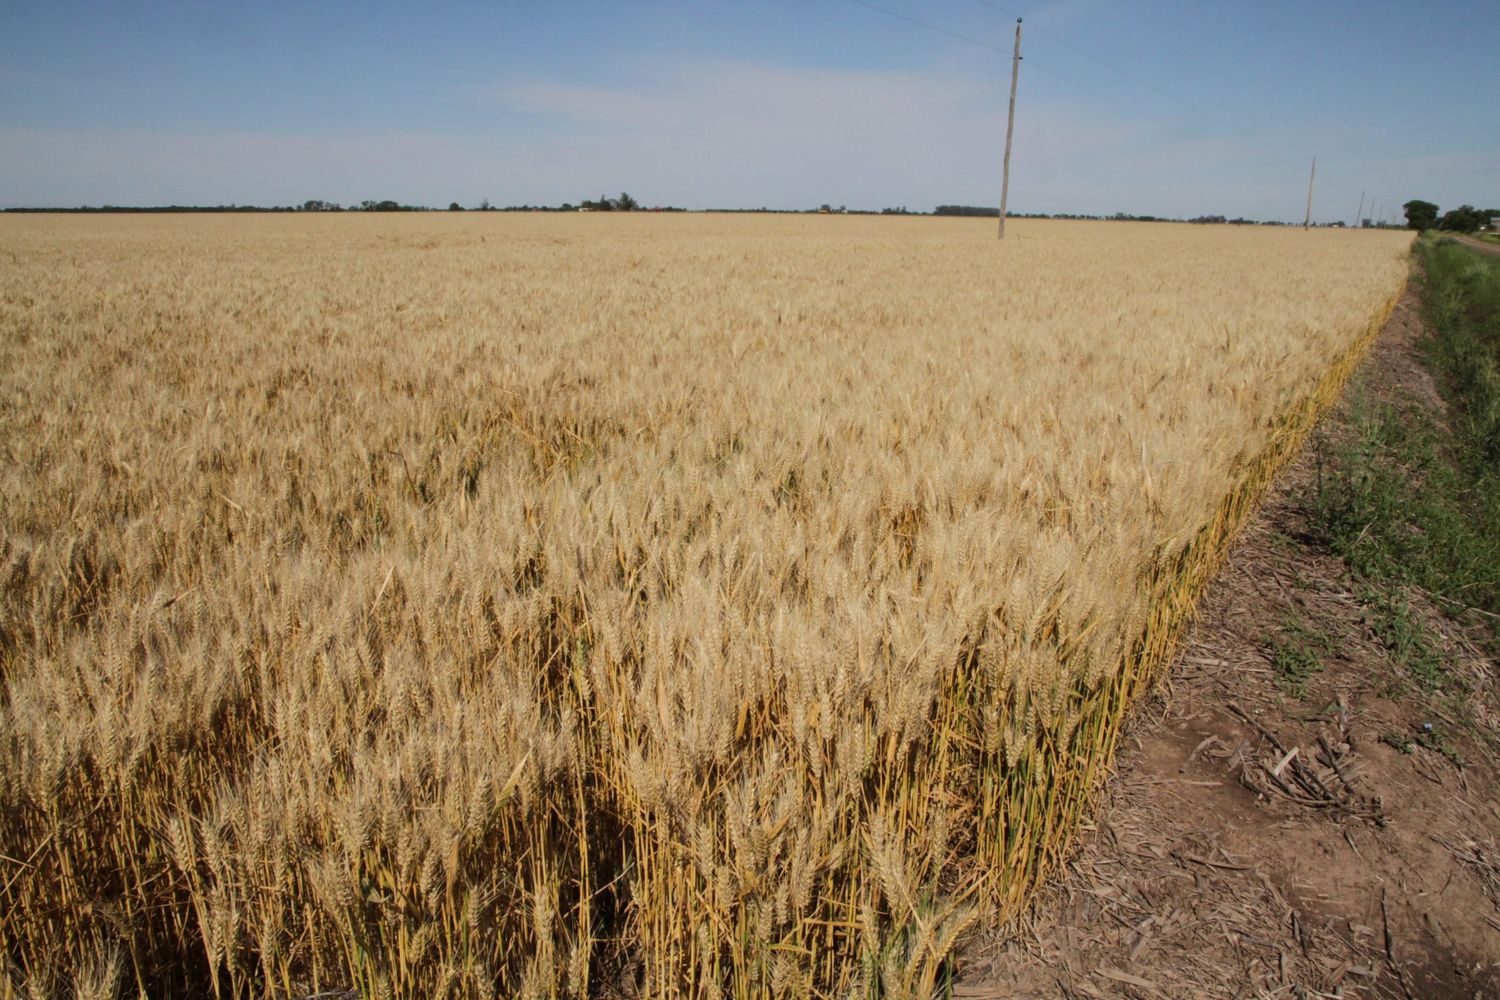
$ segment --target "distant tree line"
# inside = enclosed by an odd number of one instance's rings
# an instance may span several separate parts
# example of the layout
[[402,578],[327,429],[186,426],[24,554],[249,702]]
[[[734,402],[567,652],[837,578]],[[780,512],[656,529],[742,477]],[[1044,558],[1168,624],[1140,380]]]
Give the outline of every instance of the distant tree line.
[[1500,208],[1477,209],[1470,205],[1463,205],[1439,216],[1439,205],[1425,200],[1415,199],[1403,204],[1408,228],[1416,230],[1436,229],[1449,232],[1472,233],[1488,225],[1491,219],[1500,218]]
[[424,206],[405,205],[392,200],[367,200],[347,208],[336,202],[310,200],[299,205],[275,206],[240,205],[236,204],[211,206],[197,205],[123,206],[114,205],[63,207],[7,208],[6,212],[29,213],[109,213],[116,214],[183,213],[269,213],[292,212],[395,211],[430,211]]
[[[27,213],[255,213],[278,212],[423,212],[436,210],[428,206],[405,204],[393,199],[369,199],[346,206],[333,200],[310,199],[296,205],[281,206],[229,205],[206,206],[194,205],[124,206],[38,207],[10,208],[3,211]],[[603,196],[594,201],[585,199],[578,204],[564,203],[558,206],[535,205],[495,206],[483,198],[474,211],[576,211],[581,208],[597,211],[639,211],[645,208],[625,191],[616,198]],[[463,205],[455,201],[448,204],[447,211],[464,211]],[[653,207],[650,211],[686,211],[675,207]]]
[[312,199],[303,203],[295,210],[303,212],[330,212],[353,211],[380,212],[406,212],[433,211],[430,207],[404,204],[391,199],[377,200],[365,200],[356,205],[352,205],[347,208],[336,202]]
[[330,212],[353,211],[378,212],[422,212],[434,210],[426,206],[404,204],[390,199],[382,200],[365,200],[356,205],[352,205],[347,208],[336,202],[317,200],[308,200],[296,209],[303,212]]
[[[529,204],[502,206],[492,205],[488,199],[484,199],[471,211],[525,212],[627,211],[684,212],[688,209],[675,206],[644,206],[627,192],[623,192],[615,199],[604,195],[595,200],[583,199],[578,203],[564,202],[559,205]],[[448,211],[461,211],[465,210],[458,202],[453,202],[448,207]]]
[[116,214],[183,213],[258,213],[291,212],[299,210],[294,206],[221,205],[215,206],[175,205],[155,206],[117,206],[113,205],[62,207],[24,207],[8,208],[3,211],[14,213],[71,214],[109,213]]
[[[1044,213],[1007,212],[1009,217],[1017,218],[1112,221],[1165,222],[1185,221],[1196,224],[1260,225],[1280,226],[1286,223],[1273,221],[1265,222],[1241,217],[1231,218],[1221,215],[1202,215],[1185,220],[1149,215],[1138,215],[1119,211],[1109,216],[1071,213]],[[932,214],[938,216],[983,217],[998,218],[998,208],[993,206],[949,205],[938,205]]]
[[[294,206],[223,205],[219,206],[87,206],[71,208],[10,208],[8,212],[103,213],[248,213],[271,212],[416,212],[437,210],[426,206],[404,204],[392,199],[370,199],[346,206],[334,201],[311,199]],[[941,203],[930,213],[911,210],[905,206],[865,209],[823,203],[816,207],[803,209],[737,208],[711,208],[703,211],[714,213],[770,214],[836,214],[969,217],[998,218],[997,207]],[[683,212],[687,209],[670,205],[646,207],[626,191],[614,198],[607,196],[556,205],[493,205],[487,197],[468,210],[457,201],[449,202],[446,211],[517,212],[632,212],[636,211]],[[1429,214],[1418,214],[1425,223],[1415,228],[1444,228],[1468,232],[1482,226],[1491,216],[1500,215],[1500,210],[1478,211],[1467,205],[1438,218],[1436,204],[1414,201],[1407,204],[1410,221],[1412,206],[1429,206]],[[1014,218],[1166,222],[1185,221],[1163,217],[1119,212],[1106,216],[1074,213],[1010,212]],[[1208,214],[1185,220],[1196,224],[1285,225],[1281,222],[1265,222],[1239,217]]]
[[611,199],[603,195],[595,201],[586,200],[580,203],[580,208],[595,211],[637,211],[640,207],[639,203],[627,193],[623,192],[618,198]]

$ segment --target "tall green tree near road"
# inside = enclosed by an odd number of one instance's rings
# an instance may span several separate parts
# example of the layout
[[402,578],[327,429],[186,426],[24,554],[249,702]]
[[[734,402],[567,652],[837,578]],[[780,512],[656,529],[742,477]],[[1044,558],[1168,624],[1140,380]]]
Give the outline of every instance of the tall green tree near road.
[[1478,230],[1481,224],[1485,221],[1473,207],[1468,205],[1463,205],[1444,214],[1437,222],[1437,228],[1441,230],[1464,233],[1472,233]]
[[1422,200],[1411,200],[1404,204],[1408,228],[1420,231],[1432,228],[1437,221],[1439,208],[1436,204]]

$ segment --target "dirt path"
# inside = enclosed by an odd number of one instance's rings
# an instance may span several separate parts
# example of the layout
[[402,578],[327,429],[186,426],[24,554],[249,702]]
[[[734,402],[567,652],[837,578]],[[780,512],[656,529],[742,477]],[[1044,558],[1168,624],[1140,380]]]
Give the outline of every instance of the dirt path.
[[[1163,690],[1140,708],[1125,737],[1106,803],[1068,870],[1044,894],[1021,933],[981,935],[965,952],[956,997],[1288,997],[1500,998],[1500,810],[1496,803],[1500,719],[1493,684],[1495,669],[1455,627],[1414,597],[1413,605],[1471,691],[1461,712],[1450,697],[1422,695],[1375,636],[1370,598],[1335,558],[1304,542],[1305,526],[1295,501],[1315,475],[1328,435],[1337,435],[1345,400],[1293,465],[1236,543]],[[1421,330],[1415,294],[1410,288],[1357,375],[1365,394],[1410,393],[1438,412],[1442,401],[1412,351]],[[1290,695],[1270,652],[1290,628],[1312,635],[1322,666],[1301,698]]]
[[1489,243],[1481,240],[1466,236],[1454,235],[1452,238],[1466,245],[1492,256],[1500,256],[1500,244]]

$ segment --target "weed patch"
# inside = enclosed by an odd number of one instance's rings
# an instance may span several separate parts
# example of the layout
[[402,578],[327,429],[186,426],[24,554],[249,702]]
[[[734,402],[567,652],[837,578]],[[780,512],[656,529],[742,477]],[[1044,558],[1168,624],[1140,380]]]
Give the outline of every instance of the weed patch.
[[1367,609],[1366,622],[1372,633],[1394,660],[1421,689],[1431,692],[1440,691],[1452,686],[1453,680],[1445,668],[1443,657],[1432,641],[1430,634],[1411,610],[1408,600],[1397,591],[1371,590],[1363,597]]
[[1448,403],[1447,419],[1441,421],[1410,396],[1378,396],[1367,388],[1354,391],[1348,439],[1318,452],[1318,472],[1304,504],[1314,537],[1344,559],[1353,573],[1371,587],[1372,629],[1424,688],[1442,687],[1440,657],[1412,634],[1409,609],[1400,588],[1418,586],[1458,620],[1485,619],[1492,651],[1500,649],[1495,615],[1500,612],[1500,262],[1490,261],[1449,239],[1423,238],[1417,251],[1425,269],[1426,312],[1432,333],[1424,345],[1424,361],[1433,372]]
[[1267,649],[1280,686],[1288,693],[1300,699],[1307,697],[1310,679],[1324,669],[1323,658],[1336,654],[1336,644],[1328,635],[1293,616],[1289,617],[1278,632],[1267,640]]

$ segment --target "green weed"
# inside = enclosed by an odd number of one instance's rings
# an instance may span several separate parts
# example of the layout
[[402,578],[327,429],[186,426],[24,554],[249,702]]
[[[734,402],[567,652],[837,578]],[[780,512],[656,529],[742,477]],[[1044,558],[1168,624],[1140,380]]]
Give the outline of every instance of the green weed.
[[1293,616],[1286,620],[1277,635],[1270,637],[1267,644],[1268,652],[1279,683],[1286,692],[1300,699],[1307,696],[1310,679],[1324,669],[1322,657],[1336,653],[1336,645],[1330,637]]
[[[1349,437],[1336,446],[1319,448],[1317,474],[1304,502],[1312,536],[1344,559],[1352,572],[1384,596],[1372,601],[1376,634],[1406,663],[1415,681],[1429,689],[1442,685],[1440,657],[1408,636],[1410,619],[1404,598],[1394,596],[1402,587],[1418,586],[1446,611],[1463,620],[1470,609],[1500,614],[1500,265],[1449,239],[1423,238],[1417,251],[1424,265],[1427,320],[1433,332],[1424,345],[1424,358],[1448,401],[1446,420],[1440,420],[1417,400],[1405,394],[1377,394],[1369,388],[1353,390]],[[1495,618],[1488,618],[1491,650],[1500,650]]]

